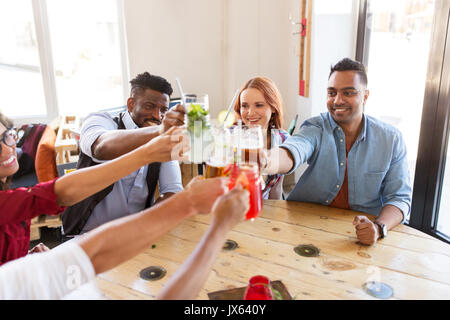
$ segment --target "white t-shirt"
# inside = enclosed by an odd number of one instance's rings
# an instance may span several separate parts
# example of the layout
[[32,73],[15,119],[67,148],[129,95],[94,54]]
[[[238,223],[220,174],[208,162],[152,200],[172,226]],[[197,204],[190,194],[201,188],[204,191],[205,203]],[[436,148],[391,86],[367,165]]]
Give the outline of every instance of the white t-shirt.
[[92,263],[87,255],[76,241],[69,241],[47,252],[31,254],[24,257],[7,263],[0,267],[0,299],[24,299],[28,300],[37,299],[101,299],[101,295],[95,285],[94,280],[96,276]]

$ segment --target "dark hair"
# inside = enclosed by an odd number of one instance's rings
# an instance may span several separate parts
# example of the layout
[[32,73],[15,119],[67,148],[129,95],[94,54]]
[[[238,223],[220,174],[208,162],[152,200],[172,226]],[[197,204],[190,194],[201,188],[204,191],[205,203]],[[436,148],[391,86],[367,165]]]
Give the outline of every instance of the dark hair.
[[338,71],[354,71],[358,73],[361,81],[366,87],[368,82],[366,70],[364,65],[361,63],[357,61],[352,60],[348,58],[344,58],[337,63],[333,66],[331,66],[329,77],[330,78],[333,72]]
[[[8,118],[0,112],[0,123],[4,125],[7,129],[13,127],[13,121]],[[0,190],[8,190],[12,179],[12,176],[8,176],[10,177],[7,177],[6,182],[4,182],[0,180]]]
[[172,94],[173,90],[170,83],[165,79],[159,76],[152,75],[147,72],[143,72],[145,73],[138,74],[135,78],[130,81],[131,87],[131,92],[134,93],[134,92],[138,93],[142,90],[151,89],[159,92],[164,93],[170,96]]

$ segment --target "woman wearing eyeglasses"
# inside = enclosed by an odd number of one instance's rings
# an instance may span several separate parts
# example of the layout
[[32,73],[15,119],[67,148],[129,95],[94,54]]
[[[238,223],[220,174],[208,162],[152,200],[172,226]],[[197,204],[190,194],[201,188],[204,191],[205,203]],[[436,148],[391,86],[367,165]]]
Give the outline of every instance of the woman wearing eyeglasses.
[[[162,162],[171,160],[172,149],[176,148],[183,152],[181,145],[184,138],[181,134],[181,129],[174,127],[131,152],[109,162],[89,168],[81,169],[56,179],[38,184],[30,188],[9,189],[12,175],[19,170],[16,148],[17,135],[10,120],[0,113],[0,265],[8,261],[25,256],[28,251],[30,236],[30,223],[31,219],[42,214],[56,215],[64,211],[65,207],[72,205],[105,188],[126,175],[151,162]],[[180,137],[174,139],[174,135]]]

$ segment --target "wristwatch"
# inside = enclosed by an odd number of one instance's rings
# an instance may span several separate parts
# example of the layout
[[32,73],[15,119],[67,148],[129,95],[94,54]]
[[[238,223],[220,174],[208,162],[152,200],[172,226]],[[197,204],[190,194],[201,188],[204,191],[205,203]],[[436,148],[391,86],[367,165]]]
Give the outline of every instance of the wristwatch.
[[374,222],[379,228],[380,238],[385,238],[387,235],[387,229],[386,225],[382,223],[375,220]]

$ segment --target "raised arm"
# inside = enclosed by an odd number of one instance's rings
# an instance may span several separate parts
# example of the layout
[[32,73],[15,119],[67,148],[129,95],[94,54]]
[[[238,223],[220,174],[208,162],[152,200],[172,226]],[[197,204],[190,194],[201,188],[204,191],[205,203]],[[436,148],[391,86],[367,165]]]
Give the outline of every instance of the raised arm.
[[[93,280],[95,275],[106,271],[131,258],[153,243],[161,236],[178,224],[181,220],[193,214],[210,212],[217,198],[227,190],[226,180],[222,178],[215,178],[206,180],[194,179],[185,190],[169,199],[162,204],[154,206],[142,212],[114,220],[52,250],[39,254],[29,255],[11,262],[0,268],[0,299],[58,299],[68,294],[79,286]],[[72,275],[76,270],[75,279]]]
[[105,132],[96,139],[91,146],[92,155],[99,160],[110,160],[118,157],[133,150],[158,136],[162,133],[168,131],[171,127],[184,125],[184,110],[182,106],[177,105],[166,113],[162,121],[161,125],[125,130],[113,130]]
[[263,152],[262,159],[263,157],[262,164],[262,171],[266,174],[270,175],[277,174],[284,174],[288,172],[292,169],[294,165],[294,161],[291,153],[285,148],[276,147],[271,149],[265,154]]
[[210,226],[193,252],[166,284],[158,296],[158,299],[194,299],[198,294],[207,279],[211,269],[225,241],[227,233],[238,223],[243,220],[246,212],[248,211],[249,203],[248,199],[249,193],[241,187],[237,187],[227,194],[222,196],[216,203],[213,209],[213,218]]
[[89,232],[78,238],[79,244],[89,257],[97,274],[106,271],[131,258],[149,246],[179,223],[184,219],[197,213],[205,213],[210,212],[213,205],[217,198],[227,190],[226,180],[222,178],[204,180],[196,179],[187,186],[185,190],[173,196],[162,203],[138,213],[109,222]]
[[113,130],[104,133],[98,137],[91,147],[92,155],[99,160],[109,160],[114,159],[131,151],[141,146],[150,140],[160,136],[160,126],[155,126],[153,127],[148,127],[136,129],[122,130]]
[[151,162],[162,162],[172,160],[176,157],[181,160],[180,154],[172,151],[177,150],[183,152],[181,146],[188,146],[186,136],[182,134],[182,128],[177,128],[173,127],[166,133],[156,138],[151,140],[142,146],[134,150],[111,161],[92,167],[80,169],[73,172],[62,177],[55,182],[55,192],[58,204],[64,206],[70,206],[103,189],[125,176],[137,170],[141,167]]

